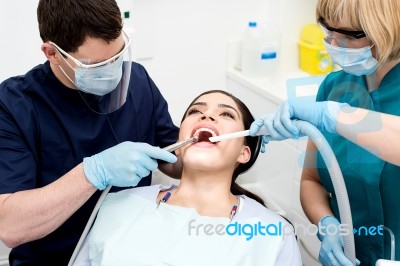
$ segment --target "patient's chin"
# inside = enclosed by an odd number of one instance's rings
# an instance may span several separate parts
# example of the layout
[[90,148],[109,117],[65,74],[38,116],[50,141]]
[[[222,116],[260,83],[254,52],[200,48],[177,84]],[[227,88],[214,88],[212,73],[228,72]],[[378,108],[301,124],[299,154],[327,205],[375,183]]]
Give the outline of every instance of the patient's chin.
[[210,154],[206,152],[197,152],[187,151],[181,157],[185,167],[189,167],[199,169],[216,169],[219,163],[221,158],[217,158],[211,154]]

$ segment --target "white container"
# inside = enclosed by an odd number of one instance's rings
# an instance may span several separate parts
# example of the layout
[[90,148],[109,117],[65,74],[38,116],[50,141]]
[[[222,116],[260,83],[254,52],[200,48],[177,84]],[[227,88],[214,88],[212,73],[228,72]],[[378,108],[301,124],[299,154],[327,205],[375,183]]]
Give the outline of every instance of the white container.
[[241,68],[244,75],[252,77],[262,77],[274,75],[278,67],[278,51],[279,43],[274,35],[267,31],[266,28],[262,28],[258,27],[256,22],[249,22],[249,25],[244,34],[242,45]]

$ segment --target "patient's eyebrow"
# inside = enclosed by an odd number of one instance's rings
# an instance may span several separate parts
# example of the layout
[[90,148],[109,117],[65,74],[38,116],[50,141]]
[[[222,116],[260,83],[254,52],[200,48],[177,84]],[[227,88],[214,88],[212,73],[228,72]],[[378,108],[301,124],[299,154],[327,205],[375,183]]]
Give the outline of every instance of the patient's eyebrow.
[[218,107],[223,108],[228,108],[234,110],[237,114],[239,118],[241,117],[238,111],[233,107],[229,105],[225,104],[218,104]]
[[[233,107],[227,104],[218,104],[218,107],[221,108],[228,108],[234,110],[237,114],[239,118],[241,117],[238,111]],[[198,105],[202,106],[206,106],[209,105],[205,102],[196,102],[191,105],[192,106]]]
[[192,106],[195,105],[207,106],[207,103],[205,102],[196,102],[192,104]]

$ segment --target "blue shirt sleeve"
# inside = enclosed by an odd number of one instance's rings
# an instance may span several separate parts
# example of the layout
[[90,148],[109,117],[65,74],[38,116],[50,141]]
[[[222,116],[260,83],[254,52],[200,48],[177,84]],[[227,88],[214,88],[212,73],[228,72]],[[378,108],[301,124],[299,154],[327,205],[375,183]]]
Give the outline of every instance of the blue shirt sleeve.
[[[33,119],[28,119],[33,113],[28,105],[22,100],[14,102],[13,108],[16,109],[19,116],[16,117],[10,114],[9,110],[10,106],[6,102],[8,98],[14,99],[19,98],[18,91],[7,88],[13,85],[14,79],[7,83],[3,83],[0,87],[1,96],[0,107],[0,167],[1,171],[0,186],[0,194],[7,193],[12,193],[17,191],[35,188],[35,178],[37,170],[35,154],[31,151],[36,147],[32,147],[33,143],[30,139],[35,139],[34,133],[27,137],[23,133],[23,127],[33,127]],[[29,132],[35,132],[34,129]]]

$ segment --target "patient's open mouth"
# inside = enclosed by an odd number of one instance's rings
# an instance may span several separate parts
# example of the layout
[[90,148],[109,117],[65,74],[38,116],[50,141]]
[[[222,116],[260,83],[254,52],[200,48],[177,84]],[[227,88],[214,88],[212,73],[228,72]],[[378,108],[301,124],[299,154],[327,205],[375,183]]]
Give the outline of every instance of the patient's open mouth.
[[209,139],[209,138],[213,136],[217,136],[217,134],[212,130],[211,129],[202,127],[203,128],[199,128],[194,132],[193,136],[198,136],[199,139],[198,142],[210,142]]

